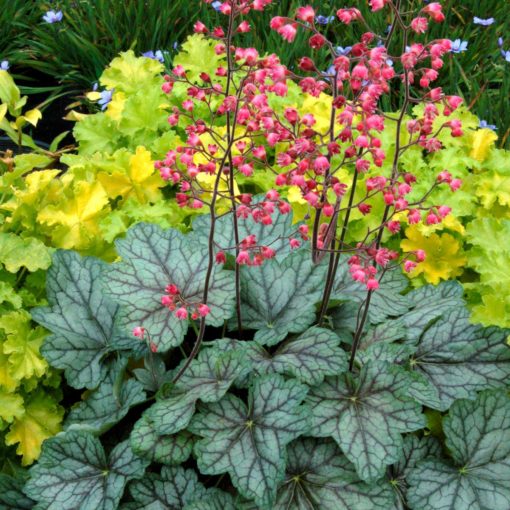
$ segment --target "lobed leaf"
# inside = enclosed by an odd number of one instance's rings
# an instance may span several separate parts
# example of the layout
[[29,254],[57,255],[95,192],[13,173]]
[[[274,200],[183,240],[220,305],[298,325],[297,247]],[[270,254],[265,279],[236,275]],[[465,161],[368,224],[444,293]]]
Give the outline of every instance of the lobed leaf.
[[445,460],[435,459],[422,461],[409,473],[408,480],[409,484],[408,499],[410,507],[414,510],[457,510],[463,508],[476,510],[503,509],[510,508],[510,398],[506,391],[489,390],[481,393],[475,401],[460,399],[451,406],[449,414],[443,421],[446,443],[454,461],[453,465]]
[[[206,246],[193,240],[193,236],[186,236],[175,230],[164,230],[155,225],[140,223],[129,230],[125,238],[117,242],[117,250],[123,261],[109,267],[105,272],[104,279],[107,292],[112,299],[124,306],[120,322],[123,327],[130,330],[137,326],[143,326],[150,334],[159,351],[165,351],[182,343],[189,322],[177,319],[174,314],[161,304],[161,298],[165,293],[165,287],[172,282],[180,289],[183,299],[192,303],[201,303],[203,298],[203,290],[208,261],[208,250]],[[232,315],[235,294],[233,274],[214,265],[209,290],[208,304],[211,310],[205,321],[208,325],[219,326]]]
[[126,484],[131,479],[141,478],[148,463],[134,455],[127,441],[118,444],[107,458],[99,440],[88,432],[80,431],[67,431],[46,441],[39,461],[30,471],[30,478],[25,487],[25,493],[38,502],[38,507],[42,510],[73,510],[77,508],[81,510],[116,510]]
[[41,351],[51,365],[64,370],[68,384],[75,388],[95,388],[107,376],[108,364],[103,361],[118,348],[126,350],[136,345],[135,340],[123,333],[116,325],[119,307],[106,298],[99,276],[107,264],[97,259],[80,257],[77,253],[68,251],[57,251],[53,258],[53,264],[48,272],[47,281],[47,294],[50,307],[39,307],[32,310],[33,319],[51,331],[51,335],[46,339]]
[[420,429],[426,424],[421,411],[421,407],[407,396],[408,379],[402,371],[394,369],[389,363],[379,362],[370,362],[363,366],[357,376],[347,373],[337,377],[328,378],[320,385],[311,389],[308,399],[312,412],[312,424],[310,435],[317,437],[333,437],[349,460],[353,463],[360,478],[365,481],[374,481],[382,477],[386,467],[399,460],[403,446],[402,433]]
[[302,249],[292,253],[282,260],[273,259],[264,262],[261,266],[241,266],[241,290],[243,323],[245,327],[258,330],[253,338],[261,344],[275,345],[286,337],[288,333],[300,333],[313,323],[315,319],[315,303],[319,301],[322,294],[326,265],[313,265],[308,253]]
[[265,508],[271,508],[274,503],[278,484],[284,476],[285,464],[285,445],[307,431],[309,425],[306,407],[300,405],[307,393],[307,388],[294,380],[285,381],[280,375],[270,375],[255,380],[249,394],[248,407],[238,398],[229,393],[217,403],[202,405],[198,414],[193,419],[189,428],[192,433],[203,437],[195,444],[195,452],[200,471],[204,474],[220,474],[228,471],[234,485],[244,497],[255,500],[256,504]]

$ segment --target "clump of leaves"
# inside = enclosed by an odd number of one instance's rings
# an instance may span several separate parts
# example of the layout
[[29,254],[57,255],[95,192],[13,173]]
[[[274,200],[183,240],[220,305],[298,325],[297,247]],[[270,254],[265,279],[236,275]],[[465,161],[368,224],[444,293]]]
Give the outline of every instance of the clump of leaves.
[[[205,273],[198,268],[207,248],[196,236],[141,223],[130,230],[126,239],[117,243],[123,262],[110,264],[68,252],[56,252],[48,276],[48,307],[34,309],[33,318],[52,332],[42,351],[51,365],[64,369],[68,384],[86,391],[65,419],[64,432],[44,442],[42,455],[23,490],[41,508],[146,508],[227,509],[246,508],[367,508],[458,509],[478,500],[483,508],[505,508],[510,504],[507,471],[510,460],[510,400],[504,388],[510,373],[510,350],[505,341],[509,331],[470,325],[458,283],[447,283],[394,294],[399,306],[391,308],[385,300],[375,300],[364,329],[352,372],[348,370],[348,354],[353,338],[352,312],[360,307],[358,295],[364,285],[352,282],[346,271],[338,273],[335,288],[344,290],[328,313],[327,327],[314,327],[323,264],[306,274],[286,272],[287,280],[274,276],[282,267],[302,265],[310,256],[306,249],[282,253],[259,268],[245,266],[241,274],[241,307],[250,321],[242,333],[236,330],[233,296],[234,270],[218,269],[210,296],[219,303],[216,315],[207,316],[209,326],[199,354],[175,383],[170,382],[188,361],[186,354],[193,345],[194,335],[186,329],[199,321],[180,321],[179,327],[158,300],[168,282],[178,281],[188,297],[204,288]],[[445,446],[429,433],[425,410],[433,410],[442,417]],[[279,295],[292,305],[282,310],[267,305],[267,287],[289,284]],[[20,498],[21,484],[4,476],[1,481],[12,489],[0,495],[3,505],[12,505]],[[144,339],[135,339],[129,331],[142,321],[147,326]],[[158,342],[158,352],[151,352],[149,339]]]

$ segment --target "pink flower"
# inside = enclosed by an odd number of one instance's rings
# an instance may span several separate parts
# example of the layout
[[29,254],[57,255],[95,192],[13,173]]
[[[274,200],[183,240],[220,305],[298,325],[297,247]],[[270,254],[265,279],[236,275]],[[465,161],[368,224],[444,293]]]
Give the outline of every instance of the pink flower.
[[145,329],[145,328],[138,326],[134,328],[132,332],[134,336],[141,339],[144,337]]
[[293,42],[296,36],[297,30],[294,24],[287,24],[279,29],[278,28],[278,32],[282,37],[282,38],[288,42]]
[[387,2],[387,0],[370,0],[370,6],[372,11],[375,12],[382,9],[385,5]]
[[226,257],[224,252],[222,251],[220,251],[216,254],[215,259],[217,264],[222,264],[226,263]]
[[277,30],[281,28],[285,23],[285,18],[278,16],[277,17],[273,17],[270,22],[270,28],[274,30]]
[[369,291],[373,291],[378,289],[379,287],[379,282],[374,278],[369,278],[366,283],[366,286]]
[[426,256],[426,255],[425,251],[420,249],[415,252],[416,259],[418,262],[422,262],[425,260]]
[[250,27],[249,23],[245,20],[244,19],[239,25],[236,30],[236,32],[241,33],[246,33],[250,31]]
[[312,7],[308,5],[309,6],[299,7],[296,12],[297,18],[301,20],[309,23],[313,23],[314,21],[315,16],[315,12],[313,8]]
[[208,32],[207,28],[202,22],[198,21],[197,21],[194,26],[193,29],[195,33],[206,33]]
[[312,49],[319,49],[323,47],[326,42],[326,41],[325,37],[320,34],[314,34],[309,40],[309,44]]
[[456,191],[457,190],[461,187],[462,183],[463,182],[459,179],[453,179],[450,183],[450,187],[452,191]]
[[441,205],[443,206],[438,207],[438,213],[441,218],[444,218],[451,212],[451,208],[445,205]]
[[298,239],[293,238],[289,239],[290,248],[294,249],[298,248],[301,244],[301,243]]
[[426,220],[426,222],[428,225],[437,224],[441,222],[441,218],[437,215],[431,212],[427,215]]
[[184,307],[179,307],[175,312],[175,316],[180,320],[186,320],[188,317],[188,312],[186,308]]
[[184,77],[186,73],[184,67],[181,65],[177,65],[173,70],[173,74],[174,74],[179,77]]
[[322,174],[327,170],[330,168],[330,163],[326,157],[324,156],[320,156],[315,160],[314,164],[314,168],[318,173]]
[[435,22],[440,22],[444,21],[445,17],[442,11],[442,7],[440,3],[436,2],[435,2],[428,4],[424,9],[423,7],[423,12],[424,12],[430,16]]
[[200,304],[198,308],[198,312],[201,317],[205,317],[206,316],[210,313],[210,309],[208,305],[204,304]]
[[410,260],[406,260],[404,263],[404,268],[405,272],[409,273],[410,272],[417,266],[416,262]]
[[236,263],[240,265],[247,264],[251,263],[250,262],[250,257],[248,251],[244,250],[241,250],[238,255],[236,259]]
[[361,19],[361,13],[358,9],[354,8],[347,8],[345,9],[339,9],[336,14],[340,21],[345,24],[349,24],[354,20]]
[[422,17],[415,17],[411,22],[411,27],[413,31],[419,34],[424,33],[425,33],[428,27],[428,22],[426,18]]

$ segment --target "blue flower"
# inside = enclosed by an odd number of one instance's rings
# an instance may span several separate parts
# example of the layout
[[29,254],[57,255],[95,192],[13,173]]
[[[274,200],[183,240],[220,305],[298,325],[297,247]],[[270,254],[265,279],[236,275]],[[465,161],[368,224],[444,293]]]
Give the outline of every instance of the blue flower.
[[164,56],[162,51],[161,50],[157,50],[154,52],[153,50],[142,53],[142,56],[145,57],[152,59],[157,60],[162,63],[164,63]]
[[222,3],[221,1],[213,1],[211,5],[214,9],[215,10],[219,12],[221,7]]
[[498,43],[498,47],[501,48],[503,47],[504,43],[504,41],[502,37],[499,37],[497,43]]
[[172,46],[174,50],[177,50],[179,46],[179,44],[176,40],[176,42],[174,42]]
[[479,25],[485,26],[489,26],[493,24],[495,22],[495,18],[491,17],[492,18],[485,19],[479,18],[475,16],[473,19],[473,23]]
[[10,66],[8,61],[6,60],[0,62],[0,70],[6,71],[8,70]]
[[318,15],[317,17],[316,15],[315,22],[318,24],[322,25],[326,25],[334,21],[335,17],[333,16],[328,16]]
[[335,53],[338,55],[346,56],[351,52],[352,48],[351,46],[344,47],[340,46],[337,46],[335,49]]
[[510,50],[504,51],[505,50],[501,50],[501,54],[505,61],[510,63]]
[[114,90],[115,89],[110,89],[112,90],[105,90],[100,93],[102,97],[98,100],[98,104],[101,105],[101,110],[105,110],[108,104],[111,102]]
[[43,20],[48,23],[51,24],[56,23],[62,21],[63,17],[63,15],[62,11],[56,11],[50,10],[43,16]]
[[467,50],[468,45],[468,41],[462,41],[461,39],[457,39],[453,41],[452,40],[451,52],[454,53],[461,53]]
[[479,125],[480,128],[487,128],[495,131],[496,129],[497,131],[497,127],[496,125],[488,124],[487,121],[483,120],[480,120]]

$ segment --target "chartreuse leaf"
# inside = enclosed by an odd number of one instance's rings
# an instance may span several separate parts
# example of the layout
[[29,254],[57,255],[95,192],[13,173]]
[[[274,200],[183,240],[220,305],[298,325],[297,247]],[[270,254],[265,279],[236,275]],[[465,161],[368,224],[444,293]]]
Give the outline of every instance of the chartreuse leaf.
[[142,88],[147,88],[150,90],[151,86],[159,88],[162,80],[161,73],[165,67],[157,60],[145,58],[138,58],[132,50],[129,51],[123,52],[111,62],[107,69],[103,73],[100,78],[100,83],[107,88],[121,91],[127,94],[133,94],[137,92]]
[[0,420],[6,421],[6,422],[10,423],[16,418],[21,417],[24,413],[23,400],[22,396],[16,393],[12,393],[8,391],[3,388],[0,388]]
[[311,389],[308,401],[312,410],[312,425],[309,434],[315,437],[333,437],[349,460],[353,463],[360,478],[366,481],[375,481],[383,475],[386,467],[399,459],[403,448],[402,433],[417,430],[425,426],[425,420],[421,412],[421,407],[407,396],[408,379],[402,371],[394,369],[388,362],[373,362],[364,365],[357,377],[348,372],[338,377],[328,378],[320,385]]
[[131,447],[136,454],[151,461],[169,465],[178,465],[187,460],[191,454],[193,445],[192,436],[185,431],[180,432],[175,435],[162,435],[158,434],[152,420],[150,410],[147,410],[135,424],[130,437]]
[[285,446],[294,439],[308,430],[308,410],[300,405],[307,393],[307,387],[294,380],[285,381],[280,375],[270,375],[255,380],[248,396],[248,406],[238,398],[228,393],[219,403],[203,405],[190,424],[189,431],[202,437],[195,445],[195,452],[200,472],[204,474],[219,474],[228,472],[234,485],[244,497],[255,500],[256,504],[264,508],[271,508],[275,500],[277,487],[284,475],[285,465]]
[[[408,310],[409,306],[408,299],[400,293],[408,287],[408,280],[399,271],[388,271],[382,278],[380,285],[380,289],[372,294],[368,315],[370,322],[375,323],[379,323],[384,321],[389,317],[400,316]],[[367,296],[367,290],[365,285],[359,282],[354,281],[348,270],[348,266],[345,259],[340,262],[331,295],[332,299],[347,301],[352,301],[359,304],[363,303]]]
[[446,444],[453,459],[453,464],[441,459],[423,460],[409,474],[408,504],[414,510],[457,510],[461,509],[480,510],[510,509],[510,399],[506,391],[491,390],[482,392],[475,401],[459,400],[452,405],[448,416],[443,421],[443,427],[446,437]]
[[[130,329],[137,326],[144,326],[161,352],[181,344],[188,327],[188,322],[177,319],[174,314],[161,304],[161,296],[165,294],[165,287],[171,283],[177,285],[185,302],[198,304],[202,302],[204,282],[208,264],[208,247],[173,229],[164,230],[157,226],[141,223],[130,229],[127,234],[126,238],[117,242],[117,250],[122,259],[121,263],[112,265],[105,273],[105,285],[111,298],[124,306],[121,323],[125,327]],[[214,265],[209,288],[208,303],[211,311],[205,320],[208,325],[219,326],[232,315],[235,294],[233,273],[224,270]]]
[[193,361],[172,389],[168,397],[155,403],[150,410],[150,416],[158,433],[164,435],[173,434],[185,428],[189,423],[195,411],[195,403],[199,399],[203,402],[216,402],[222,398],[235,380],[246,369],[242,353],[232,351],[225,353],[212,349],[206,349],[199,354],[198,358]]
[[418,438],[418,436],[411,434],[404,437],[404,447],[401,457],[398,462],[389,467],[387,472],[387,476],[390,486],[394,491],[394,501],[393,506],[387,506],[388,510],[404,510],[406,502],[405,497],[408,485],[406,481],[406,478],[410,471],[422,460],[432,457],[440,457],[441,453],[441,444],[432,436]]
[[126,349],[138,345],[115,325],[119,306],[110,301],[105,295],[100,276],[106,264],[98,259],[81,257],[74,252],[60,251],[53,256],[53,264],[48,272],[47,281],[47,294],[50,307],[42,307],[32,310],[32,316],[35,321],[44,326],[52,332],[41,349],[45,357],[53,367],[64,369],[68,383],[75,388],[96,388],[104,378],[109,366],[103,362],[106,357],[117,349]]
[[416,352],[411,360],[411,366],[426,378],[431,385],[436,388],[440,401],[437,409],[444,411],[458,398],[472,398],[476,391],[505,386],[510,376],[510,349],[506,342],[508,331],[493,327],[484,328],[470,324],[468,310],[458,307],[436,322],[423,334],[416,348]]
[[272,354],[255,342],[241,342],[239,348],[246,348],[247,355],[251,362],[253,373],[257,375],[262,375],[273,373],[292,376],[303,382],[313,385],[321,383],[325,376],[338,374],[344,372],[347,368],[347,353],[339,347],[340,339],[333,331],[317,327],[312,327],[295,339],[287,341],[279,346]]
[[164,466],[161,470],[161,475],[149,473],[141,480],[133,482],[129,485],[129,491],[134,500],[139,504],[139,508],[147,508],[152,505],[150,508],[159,508],[167,510],[181,510],[189,503],[206,495],[206,489],[198,480],[197,474],[192,469],[185,469],[177,466],[171,467]]
[[22,455],[22,465],[28,465],[39,457],[42,443],[48,438],[60,431],[62,418],[64,413],[64,409],[58,405],[58,401],[51,395],[46,393],[40,388],[28,398],[24,404],[24,411],[21,415],[16,417],[10,427],[9,431],[6,435],[5,440],[7,445],[18,445],[16,451],[18,455]]
[[7,339],[3,344],[2,350],[8,357],[8,369],[9,373],[15,380],[19,381],[35,376],[40,377],[46,372],[48,365],[45,359],[41,356],[39,351],[46,335],[44,329],[40,327],[32,328],[30,314],[24,310],[5,313],[0,316],[0,329],[5,332]]
[[4,474],[0,474],[0,510],[29,510],[34,507],[35,503],[23,493],[23,481]]
[[284,339],[288,333],[300,333],[313,323],[315,316],[315,304],[321,297],[326,269],[325,264],[314,265],[309,254],[303,250],[299,250],[290,254],[283,260],[272,259],[265,262],[260,266],[241,266],[241,289],[243,325],[247,328],[257,329],[254,339],[261,344],[273,345]]
[[16,273],[21,267],[25,267],[31,272],[41,269],[47,269],[51,263],[51,259],[48,249],[41,240],[33,238],[23,238],[11,233],[0,233],[0,261],[10,273]]
[[97,389],[89,393],[84,400],[71,409],[65,424],[67,429],[74,427],[100,434],[106,431],[125,416],[131,407],[144,401],[146,396],[142,385],[134,379],[123,380],[125,366],[125,362],[121,360],[108,374]]
[[129,442],[125,441],[117,445],[107,458],[99,439],[89,433],[82,431],[68,431],[51,438],[45,442],[39,462],[30,471],[30,478],[24,489],[26,494],[38,502],[38,508],[46,510],[116,510],[126,484],[130,480],[142,477],[148,462],[135,456],[129,446]]
[[336,443],[331,440],[303,439],[299,438],[287,447],[288,458],[285,478],[279,489],[274,510],[309,510],[313,509],[328,510],[366,510],[378,508],[388,508],[391,503],[392,497],[390,489],[382,484],[370,485],[360,481],[352,465],[341,452]]
[[209,38],[205,38],[202,34],[195,34],[188,37],[186,41],[182,44],[182,49],[174,59],[173,65],[182,65],[186,71],[187,78],[192,81],[198,80],[201,73],[205,72],[213,75],[216,69],[224,60],[224,56],[217,54],[214,49],[215,44],[213,40]]

